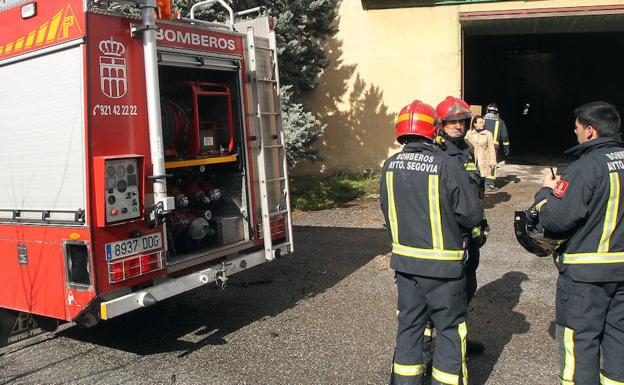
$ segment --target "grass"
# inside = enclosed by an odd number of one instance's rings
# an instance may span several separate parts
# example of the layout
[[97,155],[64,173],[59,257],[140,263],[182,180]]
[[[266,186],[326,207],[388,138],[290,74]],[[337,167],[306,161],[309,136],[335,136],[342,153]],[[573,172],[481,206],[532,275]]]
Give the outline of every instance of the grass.
[[291,202],[293,209],[305,211],[312,211],[328,209],[347,204],[359,198],[364,198],[377,199],[379,191],[379,173],[367,173],[355,174],[341,173],[327,176],[296,176],[290,178]]

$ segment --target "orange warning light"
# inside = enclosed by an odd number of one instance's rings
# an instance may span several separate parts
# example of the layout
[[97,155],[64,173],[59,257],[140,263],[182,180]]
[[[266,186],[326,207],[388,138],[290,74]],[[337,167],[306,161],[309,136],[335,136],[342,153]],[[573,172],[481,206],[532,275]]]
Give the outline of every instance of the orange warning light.
[[171,19],[172,15],[171,0],[157,0],[158,10],[158,18],[163,19]]

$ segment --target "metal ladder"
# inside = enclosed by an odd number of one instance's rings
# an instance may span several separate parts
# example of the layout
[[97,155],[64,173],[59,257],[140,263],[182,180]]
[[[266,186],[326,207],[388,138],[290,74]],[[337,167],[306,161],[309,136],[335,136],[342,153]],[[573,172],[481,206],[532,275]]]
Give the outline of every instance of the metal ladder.
[[[275,36],[273,30],[269,35],[269,47],[261,47],[256,45],[253,28],[247,28],[247,38],[252,87],[254,100],[256,124],[257,128],[258,152],[257,158],[262,220],[262,230],[264,241],[265,259],[272,260],[279,256],[278,252],[285,248],[288,254],[294,251],[293,243],[291,207],[289,196],[289,185],[287,171],[287,165],[286,146],[282,129],[281,106],[279,91],[279,76],[276,49]],[[267,78],[258,77],[256,53],[261,51],[268,52],[271,59],[271,76]],[[278,244],[273,244],[271,232],[271,221],[280,217],[284,218],[286,240]],[[278,204],[277,207],[269,207],[269,185],[274,183],[282,187],[280,200],[285,202],[285,209]],[[265,103],[274,107],[274,111],[262,111],[260,99],[260,92],[261,84],[269,85],[273,98],[272,103]],[[268,174],[266,156],[272,156],[274,151],[278,151],[278,161],[279,172],[277,176],[268,179]],[[276,130],[279,134],[268,137],[265,126],[268,119],[274,120]],[[267,144],[270,139],[278,142],[274,144]]]

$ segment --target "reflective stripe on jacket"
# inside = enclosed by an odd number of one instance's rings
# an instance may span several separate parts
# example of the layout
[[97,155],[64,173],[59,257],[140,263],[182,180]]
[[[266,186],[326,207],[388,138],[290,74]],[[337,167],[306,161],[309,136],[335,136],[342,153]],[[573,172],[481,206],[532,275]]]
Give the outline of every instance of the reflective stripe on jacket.
[[544,188],[536,194],[536,201],[541,203],[539,218],[545,229],[557,233],[572,233],[571,237],[563,246],[557,261],[560,271],[565,272],[575,281],[594,282],[624,281],[624,202],[622,202],[622,183],[624,183],[624,148],[622,144],[610,138],[598,138],[576,146],[567,151],[579,158],[564,170],[556,189]]
[[405,145],[402,151],[390,157],[383,165],[381,179],[381,205],[392,240],[392,251],[391,268],[401,272],[431,277],[450,278],[460,277],[463,272],[463,240],[461,227],[471,228],[479,224],[483,216],[483,208],[478,196],[477,186],[469,180],[467,173],[455,162],[431,143],[425,142],[414,142]]
[[484,119],[485,123],[485,129],[492,133],[493,137],[493,141],[496,148],[502,145],[504,147],[509,147],[509,140],[508,131],[504,121],[501,118],[494,115],[487,114]]

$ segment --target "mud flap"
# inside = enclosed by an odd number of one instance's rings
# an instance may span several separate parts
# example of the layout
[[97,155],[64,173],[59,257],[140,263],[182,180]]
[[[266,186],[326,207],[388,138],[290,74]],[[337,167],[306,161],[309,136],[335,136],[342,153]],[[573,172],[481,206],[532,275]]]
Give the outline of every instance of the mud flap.
[[4,309],[0,309],[0,347],[10,345],[49,331],[55,330],[59,326],[59,321],[50,318],[38,316],[33,316],[32,314]]

